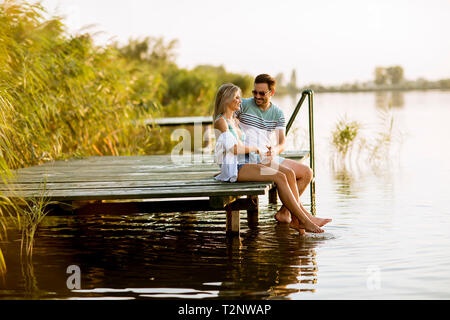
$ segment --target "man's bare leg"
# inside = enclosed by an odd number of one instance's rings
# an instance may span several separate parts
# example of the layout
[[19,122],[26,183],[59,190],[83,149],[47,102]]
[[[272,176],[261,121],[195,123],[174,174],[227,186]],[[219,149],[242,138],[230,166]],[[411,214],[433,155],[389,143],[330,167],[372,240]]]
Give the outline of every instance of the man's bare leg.
[[[292,191],[288,181],[288,177],[281,171],[259,164],[245,164],[240,170],[238,174],[238,181],[272,181],[276,183],[281,201],[285,204],[289,212],[299,220],[306,231],[317,233],[325,232],[309,219],[307,215],[302,211]],[[291,175],[289,179],[293,180],[293,173],[290,169]],[[301,233],[301,230],[297,229],[300,233]]]
[[[298,187],[298,181],[296,177],[295,171],[293,169],[278,163],[273,163],[268,164],[264,164],[282,172],[286,175],[290,187],[297,201],[300,205],[299,197],[300,193]],[[292,223],[292,218],[288,209],[283,205],[279,211],[275,215],[276,220],[282,223]],[[305,211],[303,207],[301,211]],[[308,215],[311,216],[313,215]]]
[[[303,164],[289,159],[285,159],[282,163],[278,165],[278,169],[284,173],[287,169],[293,170],[295,174],[296,183],[299,196],[300,197],[303,193],[311,181],[313,176],[312,171],[309,167]],[[309,218],[312,221],[320,227],[332,221],[332,219],[328,219],[316,217],[306,210],[297,197],[297,200],[302,210]],[[283,205],[277,213],[275,217],[278,221],[290,223],[289,219],[290,213],[288,209]]]
[[[300,205],[298,193],[299,195],[298,187],[296,182],[296,178],[295,173],[292,169],[285,167],[279,164],[277,169],[285,174],[287,178],[289,186],[297,202],[298,202]],[[279,210],[275,215],[275,219],[280,222],[283,223],[291,223],[292,219],[291,214],[283,204],[282,208],[286,208],[283,210]]]

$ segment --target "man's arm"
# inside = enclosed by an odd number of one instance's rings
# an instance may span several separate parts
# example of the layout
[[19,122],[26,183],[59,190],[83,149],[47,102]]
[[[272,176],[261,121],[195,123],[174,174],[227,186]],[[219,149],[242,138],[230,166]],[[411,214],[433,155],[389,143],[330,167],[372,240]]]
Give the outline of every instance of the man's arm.
[[[237,144],[235,144],[233,150],[234,154],[247,154],[251,152],[255,152],[259,154],[261,154],[261,153],[260,149],[254,146],[248,146],[243,144],[241,140],[237,139]],[[219,119],[215,121],[214,125],[216,136],[216,140],[220,134],[225,132],[228,131],[228,126],[224,118],[219,118]]]

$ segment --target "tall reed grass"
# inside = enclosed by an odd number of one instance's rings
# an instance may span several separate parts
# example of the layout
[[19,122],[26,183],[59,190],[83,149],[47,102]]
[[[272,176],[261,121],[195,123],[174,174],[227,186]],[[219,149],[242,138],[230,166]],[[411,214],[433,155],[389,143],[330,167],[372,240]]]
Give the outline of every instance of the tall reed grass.
[[[110,48],[96,47],[88,34],[72,37],[64,36],[63,25],[59,19],[43,20],[41,7],[37,5],[19,4],[7,0],[1,7],[0,34],[0,64],[5,67],[0,72],[0,100],[2,115],[8,125],[4,129],[1,144],[3,157],[10,168],[16,168],[40,163],[48,160],[68,158],[75,156],[132,154],[148,152],[151,145],[150,136],[146,127],[137,125],[131,120],[152,116],[149,111],[139,107],[135,95],[136,77],[151,77],[151,70],[131,71],[132,66],[123,59],[119,58],[117,52]],[[152,90],[145,97],[152,99]]]
[[[232,81],[241,86],[244,93],[249,93],[252,85],[252,76],[227,73],[223,67],[200,66],[191,70],[178,68],[175,62],[176,41],[165,42],[162,38],[148,37],[142,40],[130,40],[128,45],[97,46],[89,33],[72,35],[67,33],[62,17],[45,18],[46,14],[42,6],[16,0],[4,0],[0,5],[0,170],[4,182],[10,181],[10,170],[38,164],[48,161],[78,157],[113,155],[140,155],[167,152],[176,142],[170,141],[170,130],[154,129],[143,124],[145,120],[162,116],[207,115],[211,113],[215,90],[222,83]],[[44,197],[31,206],[16,206],[6,197],[0,195],[0,239],[6,237],[5,219],[10,216],[11,208],[16,209],[15,217],[37,225],[41,219],[45,201]],[[0,271],[5,269],[3,256],[0,251]],[[36,230],[32,228],[24,233],[33,236]],[[29,242],[25,247],[30,248]]]
[[[41,5],[15,1],[4,1],[0,6],[0,98],[0,162],[4,182],[8,183],[10,170],[37,164],[51,160],[96,155],[140,154],[149,152],[152,144],[148,128],[135,122],[152,116],[150,110],[140,107],[139,103],[144,99],[152,99],[155,91],[149,90],[144,94],[136,95],[140,83],[137,79],[156,77],[150,69],[137,69],[114,49],[95,46],[89,34],[70,36],[65,34],[61,18],[44,19]],[[1,219],[2,237],[6,236],[6,218],[11,216],[23,233],[22,252],[28,255],[32,253],[33,240],[37,227],[45,214],[45,199],[41,198],[25,205],[11,202],[8,198],[2,197]],[[5,270],[4,260],[1,254],[0,270]]]
[[141,41],[133,40],[126,46],[96,46],[90,34],[72,35],[67,34],[61,18],[43,19],[44,9],[40,6],[10,0],[6,0],[0,7],[0,98],[1,116],[8,125],[3,130],[0,144],[2,157],[11,169],[40,163],[48,160],[95,155],[115,155],[150,154],[156,150],[161,140],[152,136],[155,132],[140,124],[140,120],[161,116],[206,115],[210,114],[215,91],[222,82],[233,81],[241,86],[243,90],[249,92],[253,78],[243,75],[227,73],[223,67],[200,66],[192,70],[181,69],[176,66],[173,51],[176,41],[172,41],[167,44],[162,40],[148,37]]

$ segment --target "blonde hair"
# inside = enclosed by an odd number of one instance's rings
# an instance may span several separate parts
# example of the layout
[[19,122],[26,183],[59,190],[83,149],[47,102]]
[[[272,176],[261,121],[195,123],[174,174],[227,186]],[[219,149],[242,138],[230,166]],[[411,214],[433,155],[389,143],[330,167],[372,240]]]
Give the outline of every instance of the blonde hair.
[[217,116],[225,112],[226,107],[231,101],[234,97],[234,94],[237,92],[241,93],[241,89],[237,86],[231,83],[227,83],[222,85],[221,85],[218,90],[215,97],[215,104],[213,116],[213,122],[216,120]]

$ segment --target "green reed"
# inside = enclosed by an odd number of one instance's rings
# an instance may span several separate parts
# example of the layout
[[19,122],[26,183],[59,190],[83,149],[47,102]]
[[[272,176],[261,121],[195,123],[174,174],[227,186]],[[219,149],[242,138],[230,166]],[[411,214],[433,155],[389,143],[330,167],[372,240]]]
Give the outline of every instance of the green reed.
[[349,121],[345,115],[344,117],[339,120],[338,121],[334,130],[332,133],[332,144],[335,149],[337,153],[340,157],[345,158],[349,152],[351,152],[360,132],[361,124],[356,121]]
[[[138,123],[153,116],[151,111],[157,111],[157,106],[153,106],[153,110],[142,108],[142,103],[154,98],[155,91],[140,92],[141,80],[158,78],[150,68],[136,68],[135,64],[122,57],[115,48],[96,47],[88,34],[76,36],[65,36],[64,26],[59,18],[44,20],[41,6],[13,1],[5,1],[0,6],[0,101],[0,166],[4,185],[8,186],[11,170],[52,160],[95,155],[142,154],[149,153],[152,143],[149,128]],[[44,196],[27,202],[2,196],[0,200],[0,239],[6,238],[6,220],[11,217],[22,232],[22,254],[31,255],[36,231],[45,214],[48,202]],[[0,271],[6,271],[4,258],[0,251]]]
[[140,107],[133,91],[137,77],[151,77],[151,70],[132,71],[132,66],[119,56],[114,49],[96,47],[89,35],[66,38],[61,20],[43,20],[41,9],[38,5],[18,4],[8,1],[1,6],[0,35],[0,63],[7,67],[0,71],[0,100],[2,116],[6,118],[8,124],[2,137],[2,155],[11,169],[40,163],[48,160],[68,158],[75,156],[132,154],[148,152],[151,145],[148,130],[143,126],[136,126],[133,120],[151,117],[151,113]]
[[397,140],[398,136],[396,131],[395,124],[396,123],[390,106],[383,108],[378,109],[378,116],[380,124],[380,129],[375,134],[372,143],[367,144],[367,148],[369,152],[369,161],[377,166],[382,165],[386,160],[390,158],[390,153],[394,140]]
[[131,40],[128,46],[96,46],[90,34],[68,35],[61,18],[43,19],[44,10],[38,4],[34,5],[9,0],[0,5],[0,65],[5,66],[0,71],[0,100],[2,117],[7,117],[8,124],[1,142],[2,155],[11,169],[41,163],[49,160],[96,155],[117,155],[150,154],[156,151],[161,143],[160,134],[141,124],[143,120],[161,116],[210,115],[216,88],[223,82],[232,81],[240,85],[245,92],[249,92],[252,78],[226,72],[223,67],[199,66],[192,70],[180,69],[175,65],[173,51],[176,41],[165,44],[162,39],[146,38],[141,41]]
[[45,186],[41,187],[41,194],[38,198],[34,198],[26,202],[24,206],[20,209],[19,220],[20,229],[22,230],[21,254],[31,258],[34,244],[34,238],[38,227],[46,215],[47,213],[47,206],[52,202],[46,197]]
[[393,142],[399,137],[395,124],[394,116],[390,105],[386,107],[378,109],[378,123],[375,124],[377,129],[368,135],[366,131],[364,134],[362,129],[367,127],[367,124],[364,125],[357,121],[348,120],[346,115],[337,121],[335,128],[332,132],[331,142],[332,152],[331,163],[334,168],[339,170],[344,169],[348,169],[355,165],[359,168],[363,165],[368,165],[374,169],[384,164],[388,164],[391,158]]
[[[223,67],[199,66],[191,70],[178,68],[174,60],[176,41],[166,42],[161,38],[148,37],[142,40],[130,40],[128,45],[97,46],[89,33],[73,35],[67,33],[61,17],[44,18],[45,12],[41,4],[31,4],[14,0],[4,0],[0,6],[0,173],[3,178],[9,176],[12,170],[49,161],[79,157],[113,155],[141,155],[166,152],[177,142],[170,141],[170,131],[144,125],[145,120],[164,116],[211,115],[215,89],[224,82],[233,82],[241,86],[244,93],[248,93],[252,84],[252,77],[226,72]],[[25,253],[31,253],[33,237],[37,226],[44,216],[46,201],[44,196],[36,202],[20,205],[0,194],[0,240],[6,237],[6,219],[13,217],[23,232]],[[4,259],[0,250],[0,271],[4,270]],[[4,178],[5,185],[11,180]]]

